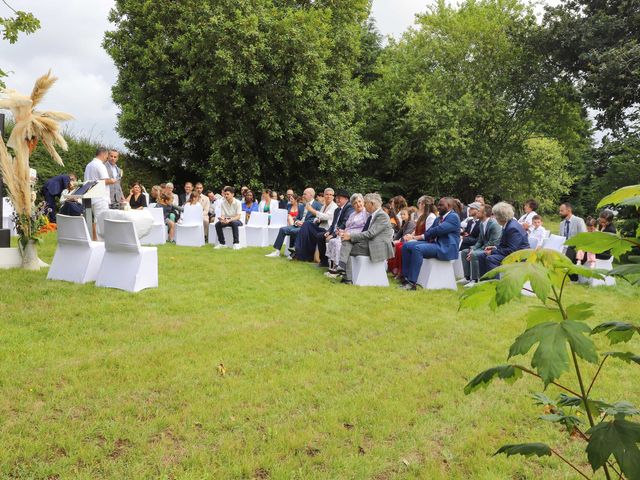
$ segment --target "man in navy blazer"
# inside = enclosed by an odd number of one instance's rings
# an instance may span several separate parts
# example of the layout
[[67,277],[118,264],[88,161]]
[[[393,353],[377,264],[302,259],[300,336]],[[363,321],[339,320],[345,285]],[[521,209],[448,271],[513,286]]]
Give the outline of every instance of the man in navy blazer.
[[49,209],[48,216],[50,222],[55,223],[56,221],[56,197],[60,197],[63,191],[70,188],[71,183],[76,181],[76,176],[73,174],[61,174],[53,177],[47,180],[44,184],[41,192]]
[[319,267],[329,267],[328,260],[326,253],[326,243],[329,239],[337,237],[336,231],[345,229],[347,221],[354,209],[350,202],[350,196],[347,191],[338,189],[336,192],[336,202],[338,206],[334,211],[334,215],[333,220],[328,230],[318,235],[317,240],[317,244],[320,260]]
[[507,256],[516,251],[530,248],[527,233],[519,222],[514,219],[514,210],[512,206],[505,202],[500,202],[493,207],[493,213],[496,220],[503,228],[500,243],[496,246],[488,247],[478,256],[480,277],[489,271],[498,267]]
[[439,200],[437,208],[440,215],[429,229],[425,232],[423,241],[414,241],[406,242],[402,248],[402,274],[404,278],[402,288],[409,290],[415,290],[418,277],[424,258],[436,258],[440,260],[454,260],[458,258],[460,235],[460,218],[453,209],[454,200],[448,196]]

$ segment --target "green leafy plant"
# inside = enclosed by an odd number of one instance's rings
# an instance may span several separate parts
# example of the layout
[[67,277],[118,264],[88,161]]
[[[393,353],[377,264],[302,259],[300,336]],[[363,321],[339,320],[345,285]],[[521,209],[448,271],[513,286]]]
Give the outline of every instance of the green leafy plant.
[[[461,293],[460,308],[487,306],[494,310],[521,296],[523,289],[536,296],[544,305],[530,307],[526,317],[526,330],[515,339],[509,350],[508,360],[533,352],[529,366],[511,363],[490,368],[478,374],[464,387],[465,394],[470,394],[499,378],[512,384],[526,374],[539,378],[546,389],[551,384],[562,391],[555,400],[542,393],[533,394],[535,403],[544,407],[543,420],[563,426],[571,436],[585,441],[587,458],[594,472],[602,470],[606,478],[640,480],[640,424],[629,419],[640,414],[640,410],[627,401],[610,402],[594,399],[591,392],[608,359],[640,365],[640,356],[628,351],[613,351],[600,353],[591,337],[603,334],[612,346],[630,342],[636,334],[640,336],[640,325],[626,322],[609,321],[592,328],[585,322],[594,316],[593,303],[569,303],[565,288],[571,275],[602,279],[606,275],[617,275],[635,284],[640,283],[640,264],[618,266],[609,272],[575,265],[561,253],[545,249],[518,251],[506,258],[501,266],[485,275],[487,281]],[[604,233],[593,232],[578,235],[566,243],[572,247],[596,253],[611,251],[614,256],[619,257],[640,244],[639,238],[626,238]],[[590,476],[556,449],[542,443],[525,443],[502,446],[495,454],[538,456],[555,455],[585,479]],[[623,188],[604,198],[599,205],[640,205],[640,185]],[[585,362],[599,366],[589,382],[583,373]],[[570,383],[562,376],[572,370],[574,381]]]

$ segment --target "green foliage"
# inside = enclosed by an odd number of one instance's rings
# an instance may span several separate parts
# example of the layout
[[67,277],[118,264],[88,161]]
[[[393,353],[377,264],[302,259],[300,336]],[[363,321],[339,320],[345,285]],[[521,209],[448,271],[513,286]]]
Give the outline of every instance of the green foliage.
[[[170,0],[118,0],[110,16],[117,29],[106,34],[104,46],[118,68],[119,76],[113,91],[113,99],[122,109],[117,128],[133,153],[171,177],[185,169],[210,184],[243,184],[301,188],[310,185],[336,185],[342,182],[353,183],[354,173],[369,149],[361,136],[357,117],[361,89],[358,75],[367,76],[370,62],[374,61],[375,42],[365,24],[369,9],[368,0],[321,1],[291,0],[198,0],[190,2],[177,2]],[[366,55],[361,55],[361,41],[366,38],[369,46]]]
[[569,188],[575,178],[568,167],[582,155],[589,143],[586,134],[588,122],[571,85],[558,83],[544,57],[536,53],[532,41],[539,28],[531,11],[518,1],[465,1],[458,7],[447,6],[442,1],[418,18],[417,27],[405,34],[399,42],[392,42],[380,57],[379,78],[368,90],[367,135],[375,144],[376,159],[366,162],[365,171],[373,178],[387,182],[382,191],[386,194],[399,189],[411,196],[422,194],[453,194],[467,200],[479,192],[490,198],[508,199],[519,203],[533,192],[545,209],[550,209]]
[[[19,34],[22,33],[29,34],[34,32],[40,28],[40,22],[32,13],[19,10],[15,10],[6,2],[2,2],[13,12],[13,16],[4,17],[0,16],[0,32],[3,41],[8,41],[11,45],[17,42]],[[0,88],[6,87],[1,78],[8,76],[0,67]]]
[[510,365],[503,365],[491,368],[482,372],[475,377],[465,386],[464,393],[468,394],[480,388],[485,388],[496,378],[504,380],[509,383],[513,383],[522,377],[522,371],[518,366]]
[[524,444],[515,444],[502,446],[494,455],[497,455],[503,453],[508,456],[517,455],[521,455],[528,457],[534,455],[539,457],[551,455],[551,449],[548,445],[541,443],[528,443]]
[[[631,480],[640,479],[640,424],[626,420],[626,416],[640,415],[640,410],[627,401],[608,402],[591,398],[591,392],[607,359],[614,358],[629,364],[640,364],[640,357],[630,352],[605,352],[600,360],[592,335],[604,333],[612,344],[631,341],[636,333],[640,334],[640,327],[630,322],[608,321],[591,328],[586,322],[594,316],[594,304],[582,302],[567,305],[564,296],[567,279],[570,274],[602,278],[604,274],[614,273],[574,266],[567,258],[557,252],[524,250],[508,256],[501,266],[488,274],[484,278],[501,278],[472,288],[460,296],[460,307],[477,307],[483,304],[495,309],[519,297],[526,282],[530,282],[531,290],[545,306],[532,306],[526,316],[526,327],[510,347],[508,358],[518,355],[526,355],[537,345],[530,361],[533,370],[523,367],[517,368],[542,380],[545,389],[551,384],[563,390],[556,401],[541,393],[533,395],[537,405],[544,405],[545,413],[539,418],[549,422],[563,425],[569,434],[587,442],[587,457],[594,471],[602,468],[607,479],[612,479],[612,474]],[[576,248],[597,253],[610,250],[618,258],[639,242],[637,238],[622,238],[608,234],[589,233],[576,236],[568,244]],[[490,383],[495,377],[512,380],[514,367],[507,365],[481,372],[465,388],[466,394]],[[497,453],[530,455],[539,452],[554,454],[585,478],[589,478],[579,467],[545,445],[536,450],[528,444],[503,446]],[[620,204],[638,196],[638,186],[617,190],[600,203]],[[570,367],[574,369],[579,391],[572,390],[563,379]],[[585,382],[583,362],[599,365],[590,383]],[[572,411],[566,409],[583,411],[591,427],[586,432],[582,431],[582,419]],[[625,270],[620,271],[628,275],[637,272]]]

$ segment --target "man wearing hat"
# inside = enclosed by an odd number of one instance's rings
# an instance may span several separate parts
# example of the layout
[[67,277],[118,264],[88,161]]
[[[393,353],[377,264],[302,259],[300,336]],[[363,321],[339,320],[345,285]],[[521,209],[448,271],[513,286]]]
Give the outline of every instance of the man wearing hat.
[[312,222],[305,223],[300,230],[295,243],[295,255],[293,259],[303,261],[312,261],[314,257],[315,251],[317,245],[318,237],[323,235],[329,228],[332,221],[334,212],[338,208],[334,201],[334,190],[331,188],[326,188],[323,195],[324,203],[320,209],[316,209],[312,206],[307,205],[307,208],[315,218]]
[[354,209],[350,202],[350,193],[343,189],[337,189],[335,196],[335,200],[337,207],[334,211],[332,223],[326,232],[319,232],[317,236],[317,244],[320,260],[319,267],[329,268],[327,254],[326,256],[327,243],[330,239],[335,238],[338,230],[344,230],[346,227],[346,223]]
[[465,250],[471,248],[477,242],[480,231],[480,223],[477,219],[481,204],[477,202],[474,202],[468,205],[468,218],[465,220],[466,224],[463,228],[461,235],[462,237],[462,242],[460,246],[460,250]]

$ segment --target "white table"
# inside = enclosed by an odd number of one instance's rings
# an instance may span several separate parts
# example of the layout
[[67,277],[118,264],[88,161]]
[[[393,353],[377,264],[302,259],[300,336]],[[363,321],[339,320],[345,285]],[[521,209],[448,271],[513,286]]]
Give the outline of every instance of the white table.
[[110,209],[100,214],[97,223],[97,232],[100,237],[104,237],[104,219],[129,221],[133,222],[138,238],[141,238],[148,234],[152,227],[153,219],[151,213],[146,210],[112,210]]

